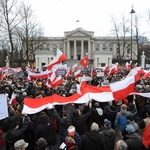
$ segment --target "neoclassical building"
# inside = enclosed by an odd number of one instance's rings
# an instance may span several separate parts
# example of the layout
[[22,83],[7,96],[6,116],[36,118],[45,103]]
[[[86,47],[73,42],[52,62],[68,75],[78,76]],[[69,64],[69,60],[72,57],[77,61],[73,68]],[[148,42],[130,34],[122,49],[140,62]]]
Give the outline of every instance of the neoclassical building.
[[[117,41],[116,37],[106,37],[94,36],[94,32],[92,31],[87,31],[81,28],[78,28],[72,31],[68,31],[64,32],[64,37],[45,37],[44,40],[45,41],[43,46],[35,52],[36,66],[36,68],[42,68],[42,66],[47,65],[49,64],[57,50],[58,49],[59,49],[66,55],[68,59],[65,63],[66,63],[70,66],[74,65],[75,63],[79,63],[79,61],[87,55],[88,55],[90,64],[88,65],[96,67],[110,65],[112,64],[112,60],[113,58],[117,58],[118,56],[119,51],[118,50]],[[131,55],[130,48],[131,48],[130,43],[131,43],[130,38],[126,38],[126,50],[127,51],[123,50],[123,46],[121,46],[122,50],[120,51],[124,51],[124,58],[126,59],[130,59],[130,53]],[[136,59],[137,50],[133,43],[133,49],[134,53],[132,53],[132,59]]]

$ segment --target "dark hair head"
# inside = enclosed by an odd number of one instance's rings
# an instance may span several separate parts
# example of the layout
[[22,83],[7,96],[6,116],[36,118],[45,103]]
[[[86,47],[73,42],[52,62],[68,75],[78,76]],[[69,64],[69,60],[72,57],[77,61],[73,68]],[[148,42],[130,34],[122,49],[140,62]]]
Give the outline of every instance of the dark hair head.
[[9,114],[10,116],[14,116],[15,112],[14,109],[9,109]]
[[94,105],[95,108],[99,107],[99,103],[97,102],[95,102]]
[[134,120],[133,116],[129,115],[128,116],[127,114],[126,119],[132,121]]

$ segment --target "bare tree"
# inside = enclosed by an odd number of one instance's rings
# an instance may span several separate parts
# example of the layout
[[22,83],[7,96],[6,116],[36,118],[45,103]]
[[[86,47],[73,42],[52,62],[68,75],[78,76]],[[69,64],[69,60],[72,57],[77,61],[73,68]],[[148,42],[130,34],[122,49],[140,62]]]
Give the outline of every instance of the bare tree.
[[23,3],[21,3],[21,9],[19,13],[20,17],[23,18],[22,23],[17,26],[16,31],[17,37],[18,35],[19,40],[21,43],[21,49],[20,53],[21,59],[27,60],[27,63],[30,59],[34,59],[34,53],[38,48],[44,44],[43,37],[43,30],[41,26],[36,22],[35,17],[30,5],[26,5]]
[[2,29],[1,31],[5,37],[9,42],[8,43],[8,47],[11,49],[8,49],[8,53],[10,53],[10,65],[13,65],[14,59],[13,55],[14,51],[14,39],[13,41],[14,35],[14,30],[17,25],[18,27],[18,25],[21,21],[18,17],[18,15],[19,7],[17,7],[18,3],[18,0],[0,0],[1,17],[2,22],[1,25],[1,29]]
[[138,15],[136,14],[134,18],[136,20],[134,22],[135,32],[133,32],[135,38],[136,44],[137,53],[134,53],[134,50],[133,52],[136,57],[137,55],[137,63],[140,64],[140,59],[142,52],[141,53],[140,48],[143,43],[141,42],[141,38],[144,38],[138,34],[141,34],[139,33],[140,27],[140,15]]
[[113,24],[112,33],[112,34],[116,36],[117,52],[118,58],[121,63],[122,61],[126,56],[125,55],[125,54],[129,48],[129,44],[128,44],[129,39],[127,35],[129,32],[129,25],[128,20],[124,17],[126,16],[122,16],[122,21],[120,22],[118,22],[112,15],[111,19]]

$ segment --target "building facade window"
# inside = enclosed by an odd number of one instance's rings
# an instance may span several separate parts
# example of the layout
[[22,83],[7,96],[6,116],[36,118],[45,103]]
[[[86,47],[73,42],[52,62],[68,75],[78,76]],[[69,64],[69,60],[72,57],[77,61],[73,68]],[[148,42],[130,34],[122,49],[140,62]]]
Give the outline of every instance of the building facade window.
[[106,49],[106,45],[104,43],[102,48],[104,52]]

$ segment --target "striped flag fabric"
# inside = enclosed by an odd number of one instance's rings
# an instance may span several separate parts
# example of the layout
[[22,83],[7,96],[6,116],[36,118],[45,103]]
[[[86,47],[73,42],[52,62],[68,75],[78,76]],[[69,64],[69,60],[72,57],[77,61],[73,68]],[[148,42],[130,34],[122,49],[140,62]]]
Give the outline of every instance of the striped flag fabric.
[[64,61],[68,59],[67,58],[65,55],[66,54],[63,54],[58,48],[57,51],[56,55],[53,59],[48,66],[46,66],[47,71],[48,70],[51,70],[54,65],[56,64]]

